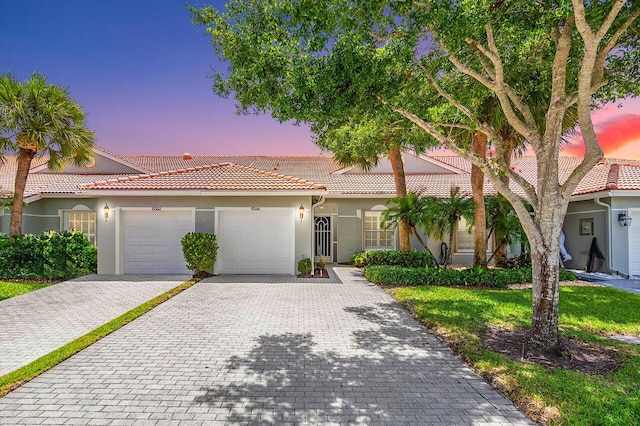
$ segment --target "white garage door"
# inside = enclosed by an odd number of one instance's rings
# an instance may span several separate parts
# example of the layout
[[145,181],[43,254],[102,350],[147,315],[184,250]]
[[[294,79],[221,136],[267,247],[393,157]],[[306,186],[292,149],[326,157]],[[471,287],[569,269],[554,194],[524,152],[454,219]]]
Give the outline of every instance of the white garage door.
[[629,248],[630,270],[630,275],[640,275],[640,211],[630,211],[629,213],[632,218],[631,226],[628,228],[629,236]]
[[216,233],[219,249],[214,271],[218,274],[292,274],[294,270],[294,208],[262,208],[258,210],[218,210],[217,215]]
[[186,233],[194,231],[194,219],[192,210],[162,210],[158,211],[144,210],[124,210],[122,215],[123,237],[123,273],[128,274],[176,274],[191,273],[186,268],[181,246],[181,239]]

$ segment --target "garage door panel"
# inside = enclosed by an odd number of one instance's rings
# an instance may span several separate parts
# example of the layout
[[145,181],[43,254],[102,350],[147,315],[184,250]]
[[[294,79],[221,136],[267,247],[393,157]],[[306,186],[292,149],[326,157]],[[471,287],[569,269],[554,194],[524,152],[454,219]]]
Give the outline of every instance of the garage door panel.
[[274,273],[291,274],[293,270],[294,249],[293,242],[295,223],[293,219],[293,209],[262,209],[258,211],[242,210],[222,210],[218,211],[217,238],[220,247],[215,268],[216,273],[229,274],[245,274]]
[[160,274],[189,273],[186,267],[182,253],[181,240],[186,233],[193,232],[195,226],[192,211],[188,210],[164,210],[158,211],[143,210],[139,211],[124,211],[122,216],[123,226],[123,273],[128,274],[142,274],[147,273]]

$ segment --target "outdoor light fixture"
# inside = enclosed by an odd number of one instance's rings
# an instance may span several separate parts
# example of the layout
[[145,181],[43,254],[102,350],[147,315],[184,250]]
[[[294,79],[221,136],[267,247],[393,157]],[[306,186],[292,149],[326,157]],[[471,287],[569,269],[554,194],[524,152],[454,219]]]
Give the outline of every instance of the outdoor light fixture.
[[103,210],[105,221],[106,222],[109,216],[110,206],[109,208],[108,204],[105,204]]
[[626,211],[623,211],[619,213],[618,220],[621,225],[622,226],[626,227],[630,226],[632,221],[632,217],[628,216]]
[[305,209],[303,205],[301,204],[299,208],[299,217],[301,221],[302,221],[304,217],[304,213]]

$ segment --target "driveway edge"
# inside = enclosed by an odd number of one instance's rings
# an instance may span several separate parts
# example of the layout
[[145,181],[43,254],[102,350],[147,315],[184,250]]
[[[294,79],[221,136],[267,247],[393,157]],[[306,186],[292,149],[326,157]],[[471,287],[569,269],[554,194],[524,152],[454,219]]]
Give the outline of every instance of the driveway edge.
[[200,278],[193,278],[132,309],[78,338],[14,371],[0,377],[0,397],[1,397],[16,389],[65,360],[127,324],[199,282]]

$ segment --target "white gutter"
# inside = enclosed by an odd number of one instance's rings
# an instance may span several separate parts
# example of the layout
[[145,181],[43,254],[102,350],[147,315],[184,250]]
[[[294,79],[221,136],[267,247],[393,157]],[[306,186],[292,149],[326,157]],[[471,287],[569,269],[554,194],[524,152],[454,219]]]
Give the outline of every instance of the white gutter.
[[607,240],[608,244],[608,268],[610,272],[614,271],[618,274],[614,269],[612,265],[612,232],[611,207],[611,206],[601,201],[599,196],[594,199],[594,204],[605,207],[607,211],[607,218],[608,236]]
[[315,244],[315,230],[314,228],[315,208],[325,203],[326,200],[324,195],[321,195],[320,199],[319,199],[318,203],[314,204],[312,202],[311,209],[311,231],[312,235],[311,242],[311,250],[312,270],[311,274],[314,275],[315,270],[314,266],[315,260],[314,252]]

